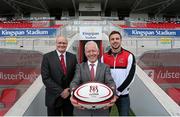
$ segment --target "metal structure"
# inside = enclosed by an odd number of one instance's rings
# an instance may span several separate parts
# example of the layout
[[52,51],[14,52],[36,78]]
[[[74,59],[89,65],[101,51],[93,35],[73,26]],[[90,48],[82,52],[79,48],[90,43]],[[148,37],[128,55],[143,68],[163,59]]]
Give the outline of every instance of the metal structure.
[[154,16],[156,16],[160,14],[174,16],[179,16],[180,14],[180,8],[179,10],[180,5],[180,1],[178,0],[52,0],[4,0],[0,0],[0,17],[3,17],[12,16],[15,14],[20,14],[25,15],[23,14],[37,13],[35,12],[42,13],[49,13],[51,17],[52,15],[62,14],[62,11],[68,11],[70,16],[75,16],[75,15],[79,10],[79,4],[82,3],[95,3],[100,4],[101,8],[101,12],[104,12],[104,16],[111,16],[111,12],[114,11],[118,13],[118,16],[127,16],[131,13],[145,13],[150,14]]

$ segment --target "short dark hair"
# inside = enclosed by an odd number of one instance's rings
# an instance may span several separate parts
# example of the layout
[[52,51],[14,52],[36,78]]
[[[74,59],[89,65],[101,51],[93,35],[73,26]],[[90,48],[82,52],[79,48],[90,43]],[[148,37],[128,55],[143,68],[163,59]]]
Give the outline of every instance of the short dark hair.
[[122,34],[121,36],[120,32],[116,31],[112,31],[109,35],[109,40],[110,38],[110,36],[114,34],[119,34],[121,39],[122,39]]

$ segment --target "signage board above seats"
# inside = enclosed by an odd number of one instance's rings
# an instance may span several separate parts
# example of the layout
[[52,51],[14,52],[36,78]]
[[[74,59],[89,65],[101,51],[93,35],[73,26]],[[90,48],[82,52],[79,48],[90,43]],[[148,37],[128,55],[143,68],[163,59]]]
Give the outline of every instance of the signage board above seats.
[[133,28],[135,29],[124,29],[124,31],[125,35],[130,36],[180,36],[180,30],[173,30],[159,29],[137,29]]
[[79,40],[102,40],[102,27],[100,26],[81,26],[80,29],[80,35],[81,39]]
[[41,28],[39,29],[0,29],[0,37],[7,37],[12,36],[10,37],[14,36],[12,37],[25,36],[54,36],[56,35],[56,31],[58,30],[54,29],[46,28]]

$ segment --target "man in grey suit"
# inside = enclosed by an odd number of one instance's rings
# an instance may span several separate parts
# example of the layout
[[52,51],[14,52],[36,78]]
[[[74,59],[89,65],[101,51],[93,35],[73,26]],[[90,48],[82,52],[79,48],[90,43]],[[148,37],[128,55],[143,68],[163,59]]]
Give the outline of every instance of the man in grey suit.
[[[82,84],[91,81],[95,81],[103,83],[109,86],[114,90],[115,88],[115,84],[111,76],[110,72],[110,68],[106,65],[98,61],[99,50],[97,45],[94,41],[90,41],[85,44],[85,54],[88,60],[89,61],[85,62],[76,65],[76,69],[74,77],[70,85],[71,92],[72,91],[77,87]],[[112,106],[115,101],[115,97],[110,104],[106,107],[102,109],[93,110],[89,109],[86,109],[77,104],[77,101],[72,98],[72,95],[70,99],[74,107],[75,107],[73,113],[76,116],[109,116],[109,110],[108,108]],[[91,72],[92,64],[93,64],[94,74],[93,78],[92,79],[92,74],[89,72]]]
[[[42,60],[41,70],[42,80],[46,88],[45,102],[47,107],[48,116],[62,116],[60,115],[68,116],[72,116],[73,114],[73,106],[70,101],[70,92],[69,85],[72,80],[73,76],[74,78],[74,73],[77,62],[76,56],[75,55],[71,53],[66,51],[66,50],[68,43],[67,39],[66,38],[61,36],[57,36],[56,41],[56,50],[53,51],[48,53],[43,56],[43,62]],[[64,113],[62,114],[61,115],[61,110]]]

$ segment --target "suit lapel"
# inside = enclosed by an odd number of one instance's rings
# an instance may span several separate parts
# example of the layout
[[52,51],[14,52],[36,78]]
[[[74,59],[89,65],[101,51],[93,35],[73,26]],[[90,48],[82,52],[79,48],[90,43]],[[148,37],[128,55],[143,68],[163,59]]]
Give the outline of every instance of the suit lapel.
[[71,58],[70,58],[68,53],[66,51],[66,67],[67,73],[68,75],[68,70],[70,67],[71,66],[70,63],[71,59],[70,61]]
[[54,61],[51,61],[57,63],[55,65],[57,66],[54,68],[58,68],[58,72],[59,70],[62,74],[63,72],[63,70],[61,66],[60,65],[60,60],[58,55],[56,51],[54,51]]
[[86,77],[89,82],[91,80],[89,67],[87,62],[85,63],[85,67],[84,71],[86,71],[87,76]]
[[95,80],[98,81],[99,75],[101,71],[101,64],[98,62],[96,70]]

